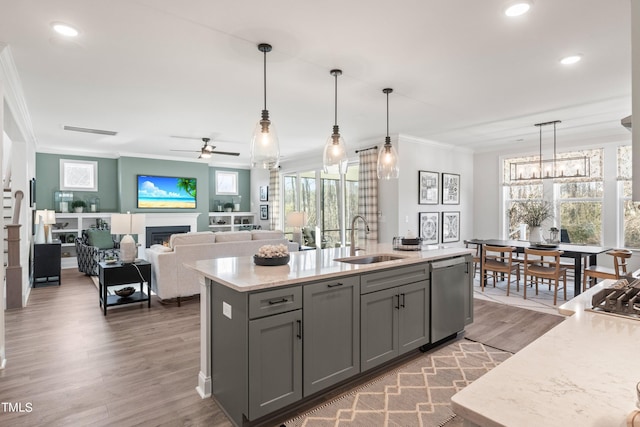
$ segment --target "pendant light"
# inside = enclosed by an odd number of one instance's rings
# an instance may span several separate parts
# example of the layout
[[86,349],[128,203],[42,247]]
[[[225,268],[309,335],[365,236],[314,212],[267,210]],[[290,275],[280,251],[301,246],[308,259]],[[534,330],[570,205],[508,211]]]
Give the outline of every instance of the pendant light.
[[278,167],[279,161],[279,145],[276,131],[274,126],[269,119],[269,114],[266,104],[266,53],[272,51],[272,46],[265,43],[258,44],[258,50],[264,53],[264,108],[262,111],[261,120],[257,123],[251,142],[251,166],[266,169],[273,169]]
[[334,117],[334,122],[333,131],[329,138],[328,138],[324,148],[323,162],[325,174],[326,173],[334,172],[335,168],[339,174],[346,174],[348,162],[347,155],[346,145],[344,140],[339,133],[339,127],[337,123],[337,77],[342,74],[342,71],[338,69],[333,69],[329,73],[335,77]]
[[377,175],[379,179],[397,179],[399,176],[398,159],[398,155],[394,147],[391,145],[389,133],[389,94],[394,90],[390,88],[386,88],[382,90],[387,96],[387,134],[385,139],[385,143],[378,155],[377,168]]

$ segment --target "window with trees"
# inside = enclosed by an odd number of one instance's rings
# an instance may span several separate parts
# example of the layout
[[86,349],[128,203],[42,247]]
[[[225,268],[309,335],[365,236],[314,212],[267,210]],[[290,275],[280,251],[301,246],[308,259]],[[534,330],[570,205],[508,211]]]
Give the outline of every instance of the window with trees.
[[624,247],[636,249],[640,248],[640,213],[637,203],[632,202],[632,186],[631,182],[632,174],[632,147],[628,145],[617,147],[617,169],[618,191],[618,199],[620,202],[620,211],[623,217],[621,222],[622,226],[622,243]]

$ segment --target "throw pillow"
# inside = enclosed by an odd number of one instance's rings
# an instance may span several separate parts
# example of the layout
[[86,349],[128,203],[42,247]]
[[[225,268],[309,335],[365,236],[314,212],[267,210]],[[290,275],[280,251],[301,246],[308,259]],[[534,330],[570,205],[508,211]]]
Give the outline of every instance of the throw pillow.
[[113,239],[109,230],[90,229],[86,231],[88,238],[88,245],[96,247],[99,249],[114,249],[114,244]]

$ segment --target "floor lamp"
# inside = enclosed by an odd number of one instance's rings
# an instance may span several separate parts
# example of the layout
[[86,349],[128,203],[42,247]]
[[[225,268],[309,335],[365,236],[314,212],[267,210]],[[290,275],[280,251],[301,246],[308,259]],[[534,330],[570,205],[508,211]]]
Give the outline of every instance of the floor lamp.
[[144,234],[145,230],[145,216],[142,214],[132,214],[128,212],[125,214],[111,214],[111,230],[112,234],[124,235],[120,242],[120,260],[124,263],[131,263],[135,262],[137,255],[137,245],[132,235]]
[[302,212],[294,211],[287,214],[286,221],[286,225],[294,228],[293,234],[292,241],[297,243],[302,247],[302,236],[301,227],[306,226],[306,213]]

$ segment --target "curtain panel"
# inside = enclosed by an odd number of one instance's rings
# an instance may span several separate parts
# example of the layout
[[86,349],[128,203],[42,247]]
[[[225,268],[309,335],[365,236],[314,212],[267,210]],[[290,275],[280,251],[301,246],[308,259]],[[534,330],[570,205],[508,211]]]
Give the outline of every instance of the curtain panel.
[[[359,151],[359,166],[358,199],[358,213],[364,217],[368,222],[370,231],[366,236],[367,240],[377,242],[378,238],[378,191],[377,162],[378,152],[377,147]],[[358,222],[358,227],[363,227],[362,222]],[[363,232],[358,234],[362,236]],[[356,244],[352,241],[351,244]]]

